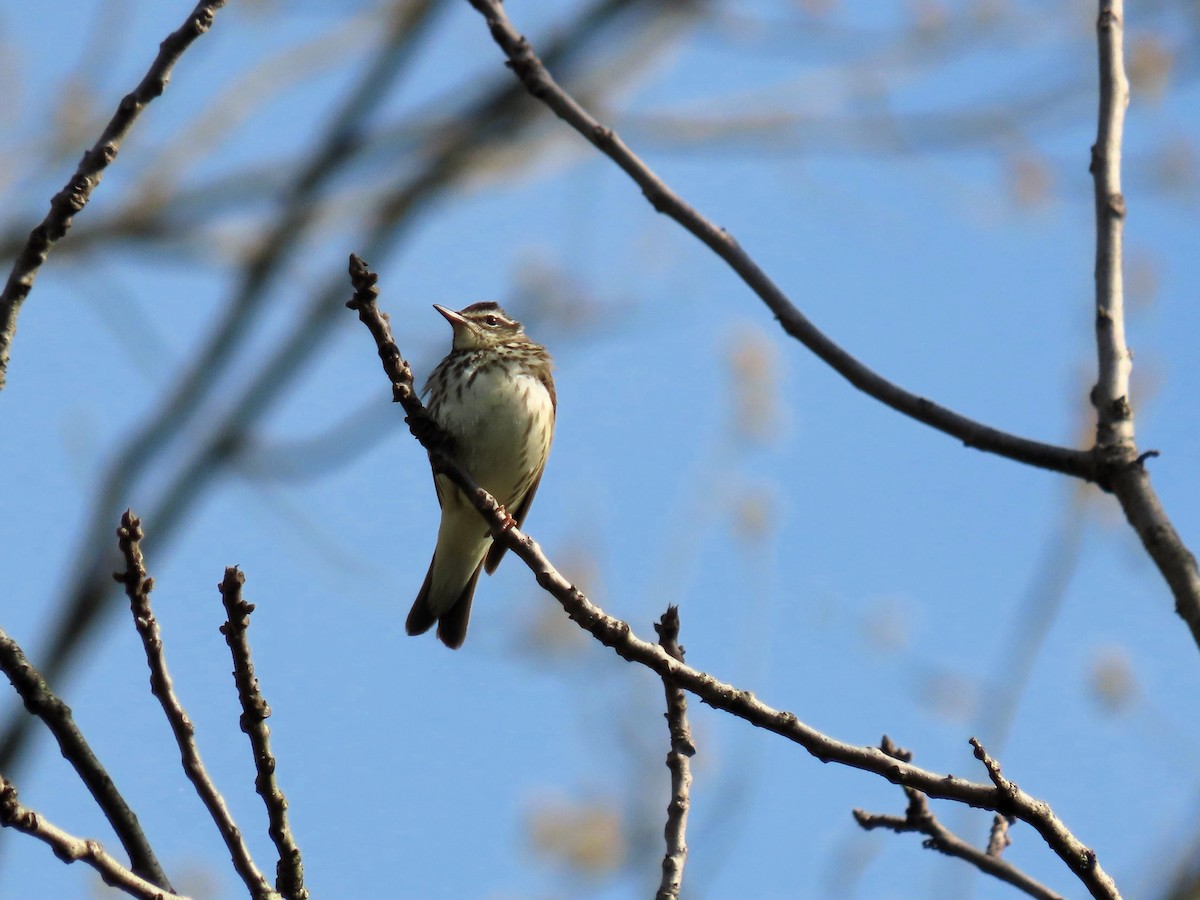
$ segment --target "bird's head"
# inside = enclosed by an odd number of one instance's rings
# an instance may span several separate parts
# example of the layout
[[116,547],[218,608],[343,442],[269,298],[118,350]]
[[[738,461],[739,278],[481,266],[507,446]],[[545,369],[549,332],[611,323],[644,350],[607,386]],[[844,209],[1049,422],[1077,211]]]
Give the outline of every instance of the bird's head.
[[480,349],[528,339],[521,324],[507,315],[496,302],[486,301],[473,304],[457,312],[436,304],[434,308],[449,321],[453,329],[453,349],[458,350]]

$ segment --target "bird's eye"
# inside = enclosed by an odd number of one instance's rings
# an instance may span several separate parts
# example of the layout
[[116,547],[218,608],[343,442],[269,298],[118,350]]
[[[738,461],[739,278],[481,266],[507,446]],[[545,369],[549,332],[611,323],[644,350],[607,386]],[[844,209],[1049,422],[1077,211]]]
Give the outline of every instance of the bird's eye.
[[498,326],[499,322],[498,318],[494,315],[487,315],[484,320],[485,324],[489,327],[494,327]]

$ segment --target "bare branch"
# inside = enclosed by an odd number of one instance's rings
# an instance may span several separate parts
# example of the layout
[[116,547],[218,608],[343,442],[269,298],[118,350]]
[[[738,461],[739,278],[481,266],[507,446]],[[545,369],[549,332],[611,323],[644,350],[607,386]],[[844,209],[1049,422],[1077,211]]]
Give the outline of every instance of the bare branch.
[[494,539],[508,548],[530,568],[540,586],[558,600],[570,618],[622,658],[646,666],[712,706],[797,743],[822,762],[834,762],[880,775],[890,782],[918,789],[931,797],[951,800],[1013,816],[1031,825],[1095,897],[1116,900],[1120,897],[1112,878],[1102,869],[1093,851],[1080,842],[1046,804],[999,777],[997,765],[992,786],[922,769],[891,757],[874,747],[863,747],[838,741],[802,723],[794,713],[777,710],[758,700],[751,692],[741,690],[672,658],[660,647],[637,638],[627,623],[605,613],[558,572],[535,541],[521,532],[491,495],[445,452],[446,437],[427,414],[413,388],[411,371],[394,342],[387,317],[376,308],[377,278],[359,257],[351,255],[350,272],[355,294],[346,305],[357,312],[375,338],[378,352],[392,386],[393,399],[404,407],[411,432],[426,447],[436,468],[451,478],[484,518]]
[[30,713],[42,719],[57,741],[62,755],[73,767],[108,820],[130,859],[132,872],[140,878],[169,891],[173,889],[143,832],[136,815],[128,805],[75,723],[69,706],[53,693],[41,675],[29,661],[18,644],[0,628],[0,665]]
[[1097,449],[1104,455],[1127,461],[1127,455],[1135,452],[1133,416],[1129,389],[1132,359],[1125,337],[1122,254],[1123,224],[1126,210],[1120,182],[1121,148],[1125,113],[1129,100],[1129,87],[1124,68],[1123,49],[1123,0],[1100,0],[1098,26],[1100,104],[1097,141],[1093,146],[1090,169],[1094,182],[1096,221],[1096,299],[1095,322],[1099,376],[1091,399],[1097,411]]
[[498,0],[471,0],[472,5],[484,16],[494,39],[508,58],[508,63],[529,93],[542,102],[612,160],[634,180],[655,210],[674,219],[727,263],[773,312],[786,332],[806,346],[854,386],[901,413],[961,440],[965,445],[1034,466],[1097,482],[1101,474],[1090,452],[1037,442],[994,429],[907,391],[876,373],[839,346],[807,319],[726,230],[717,227],[676,194],[609,129],[592,116],[554,80],[527,40],[514,28]]
[[0,391],[5,386],[11,346],[15,333],[17,315],[51,249],[69,231],[74,216],[84,208],[107,167],[115,160],[121,144],[145,107],[165,90],[175,64],[192,43],[210,28],[217,11],[225,4],[225,0],[200,0],[181,27],[166,38],[160,45],[158,54],[138,86],[124,97],[96,143],[85,154],[71,180],[51,201],[50,209],[40,225],[33,229],[14,264],[0,298]]
[[184,770],[217,827],[230,853],[235,868],[253,897],[259,900],[280,897],[270,887],[252,859],[238,827],[204,766],[195,738],[194,726],[175,693],[165,659],[160,629],[151,609],[149,596],[154,582],[148,575],[140,546],[143,535],[140,520],[128,509],[123,515],[117,534],[127,571],[114,574],[114,579],[123,584],[130,603],[136,628],[142,640],[151,674],[150,681],[151,691],[160,702],[178,745]]
[[[942,825],[929,808],[926,795],[920,790],[905,786],[904,791],[909,803],[904,816],[869,813],[860,809],[853,810],[854,819],[865,830],[884,828],[900,833],[914,832],[926,835],[924,847],[964,861],[1040,900],[1063,900],[1062,896],[1038,882],[1016,867],[1000,858],[1000,851],[1011,842],[1007,836],[1008,816],[996,814],[988,848],[985,852],[973,846]],[[903,762],[911,762],[912,754],[895,746],[886,734],[880,743],[880,751]]]
[[98,841],[76,837],[55,826],[39,813],[20,805],[16,789],[8,779],[0,774],[0,826],[9,827],[35,838],[48,845],[59,859],[68,864],[81,860],[96,870],[105,883],[141,900],[184,900],[180,896],[155,885],[126,868],[104,850]]
[[233,657],[234,677],[243,711],[239,724],[250,740],[256,769],[255,786],[267,809],[269,820],[269,832],[278,852],[276,888],[287,900],[307,900],[309,893],[305,887],[302,858],[288,822],[286,798],[275,777],[276,761],[270,747],[270,731],[265,722],[272,712],[260,691],[252,662],[248,636],[249,617],[255,607],[242,598],[241,590],[245,580],[244,574],[235,567],[227,567],[220,589],[228,620],[221,628]]
[[1108,483],[1121,504],[1126,517],[1171,588],[1176,601],[1176,611],[1187,624],[1196,643],[1200,647],[1200,572],[1195,558],[1174,527],[1155,492],[1143,463],[1151,454],[1139,453],[1134,437],[1134,421],[1129,388],[1132,359],[1125,337],[1122,260],[1123,225],[1127,207],[1121,186],[1121,160],[1124,118],[1129,99],[1129,87],[1124,67],[1123,48],[1124,13],[1123,0],[1100,0],[1098,22],[1100,97],[1098,132],[1089,170],[1093,174],[1096,224],[1095,321],[1099,373],[1091,398],[1097,412],[1096,455],[1111,472]]
[[[687,718],[686,694],[669,677],[663,677],[666,700],[666,715],[670,736],[670,747],[666,763],[671,773],[671,797],[665,829],[666,849],[662,864],[662,876],[655,900],[677,900],[682,886],[683,872],[687,857],[686,830],[690,804],[690,788],[691,784],[690,759],[696,752]],[[655,626],[660,645],[666,653],[679,662],[684,662],[684,649],[678,642],[680,622],[677,606],[671,605]]]

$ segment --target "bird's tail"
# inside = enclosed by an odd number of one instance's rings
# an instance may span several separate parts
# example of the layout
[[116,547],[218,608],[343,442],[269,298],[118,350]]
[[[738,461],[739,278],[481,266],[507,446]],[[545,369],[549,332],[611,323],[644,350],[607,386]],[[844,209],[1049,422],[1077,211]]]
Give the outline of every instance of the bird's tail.
[[450,649],[460,648],[465,640],[474,593],[483,564],[481,559],[458,596],[447,609],[444,603],[431,602],[438,598],[430,597],[436,560],[435,556],[422,586],[406,620],[406,631],[410,636],[425,633],[437,621],[437,637]]

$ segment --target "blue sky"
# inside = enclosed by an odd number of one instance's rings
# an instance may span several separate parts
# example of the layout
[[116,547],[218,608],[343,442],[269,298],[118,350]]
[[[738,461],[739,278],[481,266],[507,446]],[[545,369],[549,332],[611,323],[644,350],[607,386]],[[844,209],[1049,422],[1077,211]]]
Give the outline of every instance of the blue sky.
[[[527,528],[563,571],[646,638],[667,603],[680,604],[688,661],[841,739],[868,745],[887,733],[928,768],[984,780],[966,738],[996,739],[1006,774],[1056,809],[1130,896],[1151,896],[1194,829],[1200,733],[1188,701],[1200,686],[1198,656],[1168,592],[1109,497],[962,446],[865,398],[779,331],[767,310],[714,256],[647,205],[629,180],[543,110],[535,136],[424,211],[389,252],[372,258],[401,346],[422,378],[448,347],[449,330],[429,305],[501,300],[556,354],[559,418],[554,450]],[[269,704],[278,769],[314,895],[519,898],[648,896],[657,877],[667,780],[660,683],[553,624],[565,617],[513,558],[480,586],[468,644],[458,653],[403,634],[403,619],[428,565],[438,513],[423,452],[405,431],[365,330],[349,312],[335,317],[255,432],[256,447],[198,498],[165,548],[147,550],[170,666],[211,770],[265,869],[271,852],[231,682],[216,584],[229,563],[245,569],[256,667]],[[996,426],[1048,441],[1076,443],[1090,421],[1092,221],[1087,152],[1095,132],[1093,10],[945,8],[945,31],[912,31],[923,10],[848,3],[816,15],[765,1],[646,33],[625,56],[597,55],[604,115],[685,199],[734,234],[806,314],[856,356],[901,385]],[[270,202],[222,218],[186,243],[53,255],[22,313],[2,409],[7,589],[0,622],[36,659],[73,566],[99,476],[129,429],[150,415],[219,316],[236,276],[237,254],[262,234]],[[692,702],[697,751],[687,884],[690,897],[923,896],[1012,897],[1011,890],[921,849],[915,836],[863,835],[849,810],[903,811],[901,791],[866,774],[818,764],[796,747]],[[73,233],[121,208],[149,167],[169,158],[184,186],[260,163],[264,185],[308,142],[360,69],[380,30],[314,4],[226,8],[136,129]],[[1163,501],[1186,542],[1200,544],[1195,403],[1196,181],[1170,181],[1168,162],[1198,144],[1193,22],[1183,12],[1130,6],[1130,47],[1174,54],[1165,89],[1137,83],[1129,117],[1127,259],[1138,434]],[[187,4],[90,3],[57,21],[28,6],[0,13],[5,155],[21,152],[0,175],[5,228],[32,225],[95,133]],[[241,896],[216,834],[179,769],[127,614],[116,609],[59,688],[182,889],[207,897]],[[358,165],[322,231],[289,260],[260,323],[192,426],[121,502],[149,515],[169,474],[287,333],[315,286],[342,278],[348,252],[364,252],[364,208],[411,160],[381,154]],[[501,69],[502,56],[465,2],[442,11],[383,110],[402,130],[440,97],[459,98]],[[1060,558],[1063,526],[1080,530],[1079,552],[1005,739],[989,713],[1004,694],[1044,557]],[[63,828],[117,846],[48,738],[41,735],[15,780],[25,801]],[[94,877],[7,833],[0,849],[0,896],[93,897]],[[588,811],[619,821],[625,864],[616,875],[574,876],[537,847]],[[765,146],[673,138],[668,116],[793,115],[803,123]],[[1066,895],[1081,893],[1031,828],[1016,827],[1009,858]],[[83,126],[68,150],[52,153],[54,103],[78,65]],[[510,0],[508,13],[535,42],[577,7]],[[337,449],[338,466],[307,478],[287,477],[287,464],[317,435]],[[949,146],[931,117],[1009,109]],[[897,122],[890,150],[865,150],[846,121]],[[218,141],[186,128],[230,90],[249,105],[218,107]],[[988,821],[936,803],[942,820],[978,842]],[[1133,679],[1113,708],[1100,703],[1096,673]],[[736,417],[749,399],[763,404],[765,431],[749,434]],[[1042,186],[1021,203],[1016,172]],[[359,411],[366,427],[330,434]],[[274,55],[308,41],[289,64]]]

